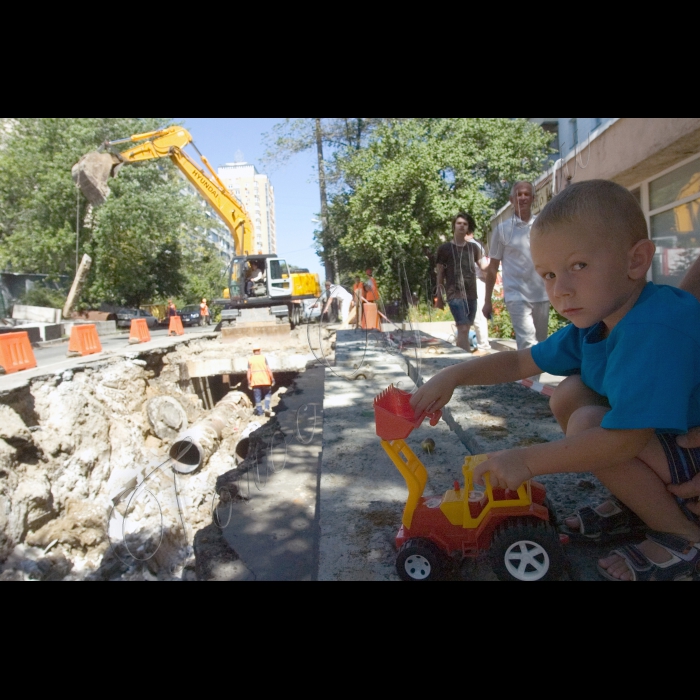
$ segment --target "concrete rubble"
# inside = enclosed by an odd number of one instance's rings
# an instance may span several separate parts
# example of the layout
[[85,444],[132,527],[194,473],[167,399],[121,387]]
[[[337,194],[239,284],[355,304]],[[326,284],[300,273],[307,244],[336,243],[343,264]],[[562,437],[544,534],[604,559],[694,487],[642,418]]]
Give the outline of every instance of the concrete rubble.
[[[84,363],[60,373],[41,376],[0,396],[0,580],[186,580],[195,578],[194,535],[211,523],[217,478],[236,467],[236,446],[253,416],[249,398],[238,390],[228,395],[237,398],[233,418],[222,429],[207,464],[189,474],[179,474],[171,468],[168,452],[178,433],[208,416],[211,406],[245,378],[241,375],[254,340],[244,340],[224,345],[213,339],[199,339],[154,351]],[[273,405],[279,401],[287,377],[303,370],[314,358],[300,329],[284,340],[271,340],[262,346],[272,365],[280,367]],[[216,358],[222,360],[228,372],[194,382],[182,368]]]

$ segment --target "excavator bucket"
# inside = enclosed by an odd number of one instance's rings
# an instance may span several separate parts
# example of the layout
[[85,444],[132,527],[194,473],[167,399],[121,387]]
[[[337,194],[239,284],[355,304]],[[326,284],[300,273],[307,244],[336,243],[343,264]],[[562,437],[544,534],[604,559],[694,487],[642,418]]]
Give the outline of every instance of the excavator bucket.
[[104,203],[110,192],[108,184],[110,177],[116,176],[117,171],[122,164],[116,155],[108,153],[101,153],[96,151],[83,156],[78,163],[72,167],[72,177],[90,203],[94,206],[98,206]]

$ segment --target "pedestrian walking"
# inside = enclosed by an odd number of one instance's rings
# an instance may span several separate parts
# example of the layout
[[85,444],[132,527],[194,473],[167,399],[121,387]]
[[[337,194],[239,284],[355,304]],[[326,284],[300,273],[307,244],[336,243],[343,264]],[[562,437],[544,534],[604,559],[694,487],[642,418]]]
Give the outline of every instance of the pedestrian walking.
[[488,322],[483,313],[482,304],[478,301],[486,299],[486,270],[491,261],[485,254],[482,244],[474,238],[474,231],[469,231],[465,239],[480,247],[483,256],[480,264],[475,266],[477,294],[477,308],[474,320],[474,329],[477,341],[477,347],[473,355],[477,355],[491,354],[491,348],[489,340],[489,335]]
[[[255,405],[255,415],[259,416],[263,416],[263,409],[266,416],[270,416],[271,388],[275,383],[274,376],[270,368],[264,355],[261,355],[261,347],[253,347],[253,354],[248,360],[247,380],[249,389],[253,390]],[[264,398],[264,410],[263,407],[263,396]]]
[[[473,217],[465,212],[459,212],[452,221],[453,240],[443,244],[438,248],[436,259],[438,307],[442,303],[443,289],[457,328],[456,345],[467,352],[471,352],[469,337],[470,328],[475,319],[477,307],[476,269],[481,266],[487,268],[482,247],[473,240],[475,225]],[[472,241],[466,237],[471,231]],[[477,350],[475,354],[487,354]]]
[[535,270],[530,251],[530,231],[536,219],[531,212],[535,191],[531,182],[519,181],[513,185],[510,198],[514,211],[512,217],[498,226],[492,237],[490,248],[491,260],[486,272],[486,295],[483,306],[484,317],[490,319],[492,312],[492,294],[499,266],[503,265],[502,275],[505,304],[512,321],[518,350],[530,348],[547,338],[550,303],[547,296],[544,280]]

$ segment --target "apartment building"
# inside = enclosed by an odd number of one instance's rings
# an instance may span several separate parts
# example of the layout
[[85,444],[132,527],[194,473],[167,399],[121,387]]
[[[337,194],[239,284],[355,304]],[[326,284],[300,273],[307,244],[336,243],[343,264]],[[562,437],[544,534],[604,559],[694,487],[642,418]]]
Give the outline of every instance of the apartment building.
[[556,151],[548,157],[551,163],[561,157],[562,152],[567,153],[581,144],[585,144],[598,128],[612,119],[610,118],[527,118],[532,122],[539,124],[544,130],[552,134],[552,146]]
[[259,173],[254,165],[244,162],[232,162],[218,168],[218,175],[231,192],[241,201],[253,223],[255,253],[272,254],[277,253],[277,247],[275,221],[275,212],[274,189],[266,175]]
[[203,229],[197,228],[194,234],[204,240],[209,247],[217,252],[222,260],[222,267],[227,268],[236,251],[234,241],[230,231],[218,214],[211,206],[199,193],[193,185],[182,176],[183,182],[183,194],[196,197],[207,219],[207,226]]
[[[546,172],[534,182],[536,198],[532,213],[538,213],[552,197],[571,183],[598,178],[612,180],[628,188],[638,200],[647,220],[650,237],[656,245],[656,253],[650,275],[650,281],[677,286],[690,265],[700,256],[700,118],[610,118],[603,120],[581,140],[582,126],[578,125],[578,144],[574,147],[566,146]],[[502,220],[513,216],[512,207],[508,203],[491,220],[492,232]],[[573,120],[560,120],[558,124],[570,125]],[[539,124],[548,121],[535,119]]]

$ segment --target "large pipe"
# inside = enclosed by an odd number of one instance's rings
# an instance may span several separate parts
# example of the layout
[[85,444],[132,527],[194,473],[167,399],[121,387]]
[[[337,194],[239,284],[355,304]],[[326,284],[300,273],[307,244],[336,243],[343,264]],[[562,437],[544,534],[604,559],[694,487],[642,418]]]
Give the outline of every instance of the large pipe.
[[173,468],[179,473],[185,474],[193,472],[205,464],[218,447],[224,429],[239,415],[243,412],[248,413],[251,404],[247,396],[241,392],[232,391],[219,401],[212,411],[203,419],[178,435],[171,447],[169,453],[173,463]]

